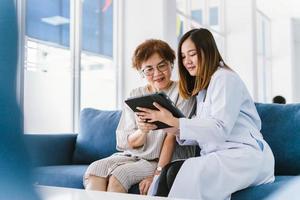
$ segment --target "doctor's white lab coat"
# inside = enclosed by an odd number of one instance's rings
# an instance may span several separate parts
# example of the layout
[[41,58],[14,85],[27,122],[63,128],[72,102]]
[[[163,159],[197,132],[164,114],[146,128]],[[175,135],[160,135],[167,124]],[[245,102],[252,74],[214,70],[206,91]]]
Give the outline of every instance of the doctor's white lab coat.
[[228,69],[220,68],[213,74],[207,90],[200,91],[197,97],[197,108],[196,117],[192,119],[181,118],[179,121],[180,134],[177,139],[182,145],[197,144],[201,149],[201,156],[187,159],[179,171],[169,194],[169,197],[198,199],[201,200],[226,200],[230,199],[232,193],[250,186],[273,182],[274,180],[274,159],[273,154],[269,146],[264,140],[260,132],[261,126],[261,122],[253,101],[244,84],[236,73]]

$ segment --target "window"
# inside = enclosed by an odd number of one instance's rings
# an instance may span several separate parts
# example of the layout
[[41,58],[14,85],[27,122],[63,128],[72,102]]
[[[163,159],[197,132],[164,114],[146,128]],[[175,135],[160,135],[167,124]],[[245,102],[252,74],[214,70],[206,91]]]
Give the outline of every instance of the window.
[[114,6],[112,0],[87,0],[81,1],[59,0],[27,0],[25,5],[19,0],[18,4],[22,5],[21,14],[25,13],[24,50],[23,81],[23,107],[25,132],[29,133],[56,132],[75,132],[78,125],[79,110],[85,107],[92,107],[102,109],[112,109],[116,108],[116,95],[117,91],[116,82],[116,70],[113,64],[113,8]]
[[23,104],[25,123],[25,131],[41,132],[45,131],[54,132],[58,131],[67,132],[71,132],[73,127],[72,120],[72,73],[70,47],[70,6],[69,1],[53,0],[42,1],[34,0],[26,0],[25,39],[24,83],[24,106]]
[[218,16],[219,14],[218,7],[211,7],[209,10],[209,25],[212,26],[218,26],[219,22],[219,18]]
[[221,20],[221,18],[223,15],[223,5],[221,0],[176,0],[177,8],[177,30],[176,32],[178,41],[184,33],[193,28],[197,28],[204,27],[209,29],[213,34],[216,40],[219,49],[223,54],[224,50],[224,25]]
[[204,8],[205,4],[204,6],[204,1],[202,0],[203,1],[192,0],[191,3],[191,16],[192,20],[193,20],[198,23],[200,24],[204,24],[204,12],[205,12]]
[[[82,33],[82,43],[81,64],[81,108],[90,107],[104,109],[112,109],[116,108],[116,70],[113,65],[113,10],[112,1],[104,1],[86,0],[83,2]],[[102,95],[105,94],[105,97]]]

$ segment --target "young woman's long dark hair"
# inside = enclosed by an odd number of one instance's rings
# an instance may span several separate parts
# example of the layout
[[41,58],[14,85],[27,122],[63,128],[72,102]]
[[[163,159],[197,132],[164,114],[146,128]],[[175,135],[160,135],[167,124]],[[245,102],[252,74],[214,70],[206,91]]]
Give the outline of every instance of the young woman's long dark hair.
[[[191,30],[184,34],[180,40],[178,47],[178,58],[179,78],[180,76],[179,83],[179,91],[181,96],[186,99],[192,96],[195,96],[200,91],[207,88],[209,84],[211,77],[218,68],[219,66],[222,67],[229,68],[224,62],[218,50],[216,43],[212,34],[209,30],[202,28],[196,29]],[[188,39],[192,39],[191,40],[195,45],[197,53],[198,59],[198,67],[197,71],[196,76],[191,76],[183,64],[181,50],[183,42]]]

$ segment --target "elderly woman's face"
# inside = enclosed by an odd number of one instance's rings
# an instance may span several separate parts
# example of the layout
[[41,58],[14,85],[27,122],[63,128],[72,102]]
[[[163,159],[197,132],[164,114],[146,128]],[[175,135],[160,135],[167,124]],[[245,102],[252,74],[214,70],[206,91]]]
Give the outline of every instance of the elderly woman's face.
[[162,58],[156,53],[155,53],[147,60],[142,63],[141,70],[144,76],[152,87],[152,89],[156,90],[157,91],[167,89],[171,82],[170,77],[171,79],[171,63],[168,61]]

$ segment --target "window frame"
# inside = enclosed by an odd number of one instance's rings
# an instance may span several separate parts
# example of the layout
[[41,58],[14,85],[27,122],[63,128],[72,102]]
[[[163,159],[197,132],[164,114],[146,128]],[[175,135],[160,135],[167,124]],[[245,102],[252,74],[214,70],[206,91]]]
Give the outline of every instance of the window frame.
[[[256,57],[257,75],[258,79],[257,96],[258,100],[262,102],[268,102],[272,101],[271,93],[272,89],[272,80],[271,71],[270,71],[272,67],[272,59],[271,32],[271,19],[266,16],[261,10],[257,9],[256,10],[256,20],[257,30],[256,34],[257,34],[256,38],[257,42]],[[263,22],[265,24],[264,29],[261,27],[259,28],[258,26],[262,25]],[[263,65],[259,66],[259,61],[260,59],[262,60],[261,64]],[[263,41],[259,41],[259,34],[261,34],[261,40]],[[263,46],[261,50],[258,49],[260,48],[259,44]]]

